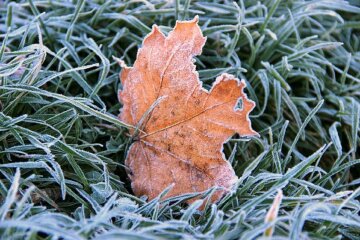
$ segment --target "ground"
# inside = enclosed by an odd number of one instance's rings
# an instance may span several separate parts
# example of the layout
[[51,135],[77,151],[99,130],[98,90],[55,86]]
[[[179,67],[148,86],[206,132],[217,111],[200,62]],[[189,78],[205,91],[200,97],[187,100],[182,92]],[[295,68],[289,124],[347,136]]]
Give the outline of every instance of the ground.
[[[264,238],[285,239],[360,239],[359,197],[360,191],[359,157],[360,79],[360,6],[359,1],[325,0],[314,1],[292,0],[244,1],[231,2],[226,0],[200,1],[181,0],[167,1],[117,1],[113,0],[43,1],[0,1],[0,234],[2,239],[105,239],[109,238],[142,239],[253,239]],[[116,94],[122,87],[119,80],[120,67],[114,57],[132,66],[144,38],[156,23],[165,34],[172,28],[177,20],[192,19],[197,14],[202,31],[207,38],[202,55],[195,58],[198,72],[205,88],[209,88],[217,76],[225,72],[246,80],[248,97],[258,104],[251,115],[253,128],[260,133],[260,138],[246,139],[236,136],[224,145],[224,151],[240,179],[235,188],[216,204],[208,204],[199,212],[197,202],[189,206],[185,201],[194,195],[180,196],[169,201],[161,201],[160,197],[149,202],[133,195],[124,164],[126,151],[131,143],[127,127],[116,119],[121,107]],[[283,194],[281,203],[274,200],[279,189]],[[275,210],[272,217],[266,217],[272,205]]]

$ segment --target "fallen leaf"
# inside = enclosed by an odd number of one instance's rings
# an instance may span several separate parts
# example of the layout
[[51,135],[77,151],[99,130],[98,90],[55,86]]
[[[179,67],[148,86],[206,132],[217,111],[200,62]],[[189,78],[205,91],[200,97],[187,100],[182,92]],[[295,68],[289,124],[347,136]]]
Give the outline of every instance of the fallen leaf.
[[147,195],[150,200],[154,198],[168,186],[174,185],[166,197],[178,196],[185,193],[200,192],[215,186],[222,187],[213,196],[212,201],[216,201],[236,182],[237,178],[232,167],[222,152],[223,144],[236,133],[242,136],[252,136],[258,134],[252,129],[248,115],[255,105],[244,93],[245,83],[228,74],[223,74],[217,78],[210,91],[203,89],[193,62],[193,56],[201,54],[202,48],[206,40],[198,25],[198,16],[190,21],[178,21],[173,31],[166,37],[155,24],[150,34],[144,39],[142,48],[138,51],[137,58],[133,67],[127,67],[122,61],[118,61],[123,68],[120,75],[123,88],[119,93],[119,98],[123,105],[119,117],[121,121],[138,127],[139,131],[132,130],[131,134],[136,136],[128,151],[125,163],[130,170],[129,175],[132,182],[132,189],[137,196]]

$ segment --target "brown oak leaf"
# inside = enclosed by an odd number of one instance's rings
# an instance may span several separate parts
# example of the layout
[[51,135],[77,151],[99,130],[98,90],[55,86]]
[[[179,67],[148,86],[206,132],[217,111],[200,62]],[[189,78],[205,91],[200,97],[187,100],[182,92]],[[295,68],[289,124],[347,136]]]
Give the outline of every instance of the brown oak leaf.
[[[252,128],[248,115],[255,105],[244,93],[245,83],[228,74],[223,74],[217,78],[210,91],[203,88],[193,62],[193,56],[201,54],[202,48],[206,40],[198,25],[198,16],[190,21],[178,21],[173,31],[166,37],[155,24],[150,34],[145,37],[142,48],[138,51],[137,58],[133,67],[127,67],[121,60],[122,70],[120,76],[123,88],[119,93],[119,98],[123,105],[119,117],[123,122],[139,127],[138,134],[128,151],[125,163],[130,170],[129,175],[132,182],[132,189],[137,196],[147,195],[149,199],[153,199],[167,187],[173,183],[173,187],[165,198],[193,192],[201,192],[217,185],[223,190],[217,190],[211,201],[216,201],[236,182],[237,178],[232,167],[222,152],[223,144],[236,133],[242,136],[252,136],[257,134]],[[239,108],[239,100],[242,104]]]

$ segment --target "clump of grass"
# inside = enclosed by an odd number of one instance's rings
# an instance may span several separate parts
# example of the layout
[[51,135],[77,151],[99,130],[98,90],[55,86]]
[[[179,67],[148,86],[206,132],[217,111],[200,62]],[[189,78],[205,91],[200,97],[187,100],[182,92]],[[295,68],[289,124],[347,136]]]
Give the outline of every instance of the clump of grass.
[[[239,1],[237,5],[230,1],[140,1],[41,1],[0,1],[0,233],[2,239],[99,239],[114,238],[153,239],[157,238],[186,239],[192,238],[251,239],[265,237],[300,239],[360,239],[359,171],[360,67],[360,10],[355,1],[329,0],[311,1],[295,0]],[[121,108],[116,96],[121,87],[118,79],[119,67],[112,57],[119,57],[129,64],[133,63],[143,38],[156,22],[165,33],[169,31],[177,19],[188,19],[199,14],[202,29],[208,40],[196,64],[205,86],[209,87],[216,76],[223,72],[235,74],[248,82],[248,96],[258,104],[252,115],[253,126],[262,136],[248,142],[236,137],[226,144],[224,150],[229,157],[240,179],[235,189],[215,205],[208,204],[203,212],[198,211],[199,201],[187,207],[184,202],[195,195],[186,195],[163,201],[159,197],[149,202],[133,196],[125,172],[124,157],[129,141],[126,132],[129,127],[115,118]],[[265,220],[276,194],[281,188],[283,195],[276,217],[270,221]],[[200,195],[211,195],[211,190]]]

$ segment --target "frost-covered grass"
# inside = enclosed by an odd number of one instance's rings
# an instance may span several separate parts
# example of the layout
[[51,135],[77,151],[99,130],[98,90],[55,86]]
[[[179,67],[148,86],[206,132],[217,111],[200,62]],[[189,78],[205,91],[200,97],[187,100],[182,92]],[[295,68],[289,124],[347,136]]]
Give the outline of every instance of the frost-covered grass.
[[[47,0],[0,1],[0,239],[105,239],[109,238],[144,239],[162,238],[167,239],[256,239],[272,235],[274,239],[360,239],[359,199],[360,191],[359,157],[360,77],[360,8],[359,1],[325,0],[304,1],[296,0],[238,1],[236,5],[231,1],[159,0],[155,1],[85,0],[73,1]],[[132,195],[129,180],[125,173],[124,158],[129,142],[127,127],[116,119],[120,106],[117,99],[117,90],[121,87],[118,77],[120,68],[112,57],[122,58],[129,66],[133,63],[141,41],[155,22],[165,32],[169,31],[177,19],[191,19],[197,14],[200,18],[200,25],[208,39],[202,55],[196,58],[201,79],[208,88],[218,74],[228,72],[246,80],[248,96],[258,104],[252,115],[253,126],[262,136],[247,142],[235,136],[224,148],[240,179],[234,191],[225,196],[217,205],[208,205],[203,212],[197,211],[197,202],[188,207],[184,201],[194,195],[188,195],[165,201],[157,199],[150,202]],[[279,188],[284,193],[277,217],[265,219]]]

